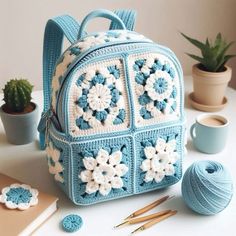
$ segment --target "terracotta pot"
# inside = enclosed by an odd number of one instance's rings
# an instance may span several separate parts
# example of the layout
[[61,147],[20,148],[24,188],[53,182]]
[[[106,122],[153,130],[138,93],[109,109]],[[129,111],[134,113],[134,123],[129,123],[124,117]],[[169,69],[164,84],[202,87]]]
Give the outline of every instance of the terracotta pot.
[[224,97],[226,89],[231,78],[232,73],[232,69],[230,67],[226,66],[225,65],[226,70],[222,72],[209,72],[199,69],[199,64],[195,64],[192,69],[193,85],[194,95],[194,99],[196,102],[204,105],[215,106],[221,105],[223,102]]

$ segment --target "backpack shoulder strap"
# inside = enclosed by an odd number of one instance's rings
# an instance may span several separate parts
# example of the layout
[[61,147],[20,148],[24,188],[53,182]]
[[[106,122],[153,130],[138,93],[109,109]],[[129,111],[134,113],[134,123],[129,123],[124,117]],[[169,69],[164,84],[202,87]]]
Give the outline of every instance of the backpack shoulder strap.
[[79,23],[70,16],[68,15],[62,15],[49,20],[46,25],[44,34],[43,53],[43,76],[44,108],[41,120],[39,124],[38,129],[40,133],[40,148],[43,149],[45,148],[45,123],[44,119],[47,115],[48,110],[50,109],[51,97],[51,82],[56,63],[58,59],[61,55],[64,35],[70,43],[74,43],[77,39],[78,32],[80,27]]
[[61,54],[63,41],[63,37],[66,37],[70,43],[74,43],[77,39],[77,37],[80,26],[73,18],[67,15],[62,15],[49,20],[48,21],[45,28],[44,38],[43,51],[43,75],[44,97],[44,111],[47,111],[50,107],[51,81],[54,69],[57,61]]
[[[136,11],[132,10],[117,10],[113,12],[115,13],[115,14],[119,16],[119,18],[123,21],[125,25],[128,30],[133,31],[134,29],[136,17]],[[114,30],[119,28],[119,25],[114,21],[112,21],[110,25],[110,30]]]

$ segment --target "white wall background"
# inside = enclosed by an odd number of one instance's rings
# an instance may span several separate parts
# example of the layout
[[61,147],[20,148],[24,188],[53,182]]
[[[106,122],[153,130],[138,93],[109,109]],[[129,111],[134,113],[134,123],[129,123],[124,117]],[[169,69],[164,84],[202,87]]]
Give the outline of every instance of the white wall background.
[[[180,35],[178,31],[181,31],[193,37],[203,40],[208,36],[213,39],[217,33],[221,32],[229,41],[236,40],[236,0],[147,0],[143,1],[139,0],[79,0],[0,0],[0,89],[10,78],[19,77],[23,77],[27,78],[35,85],[35,89],[42,89],[42,47],[44,28],[47,20],[51,17],[67,13],[81,21],[86,14],[92,10],[100,8],[106,8],[111,10],[129,8],[136,9],[138,14],[136,30],[156,41],[169,47],[176,53],[182,64],[185,74],[191,74],[191,67],[194,61],[186,56],[183,52],[188,52],[197,53],[198,51],[184,39]],[[89,30],[106,30],[108,26],[108,22],[103,26],[101,19],[91,22]],[[229,63],[236,69],[236,58]],[[236,44],[230,51],[236,53]],[[236,86],[236,76],[232,76]]]

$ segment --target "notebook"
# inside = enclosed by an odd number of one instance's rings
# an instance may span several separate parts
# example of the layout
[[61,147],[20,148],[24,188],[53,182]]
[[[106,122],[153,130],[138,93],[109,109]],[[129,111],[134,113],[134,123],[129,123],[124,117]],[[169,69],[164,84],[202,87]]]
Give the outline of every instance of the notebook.
[[[57,209],[57,198],[48,194],[39,191],[38,200],[38,204],[35,206],[33,206],[28,209],[24,211],[16,210],[11,210],[5,207],[5,205],[0,203],[0,234],[6,236],[17,236],[15,235],[23,236],[30,235],[34,231],[54,213]],[[17,180],[5,175],[0,173],[0,191],[5,187],[10,185],[14,183],[22,183]]]

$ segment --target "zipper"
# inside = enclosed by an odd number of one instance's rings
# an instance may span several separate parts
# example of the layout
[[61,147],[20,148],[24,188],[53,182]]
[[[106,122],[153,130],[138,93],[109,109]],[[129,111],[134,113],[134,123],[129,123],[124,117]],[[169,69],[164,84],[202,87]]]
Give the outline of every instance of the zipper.
[[59,123],[56,117],[56,116],[52,110],[52,108],[49,108],[48,110],[42,113],[40,121],[37,128],[39,132],[44,134],[44,141],[45,139],[44,147],[45,145],[47,146],[49,142],[49,128],[51,123],[53,123],[56,128],[56,129],[60,130],[61,128]]

